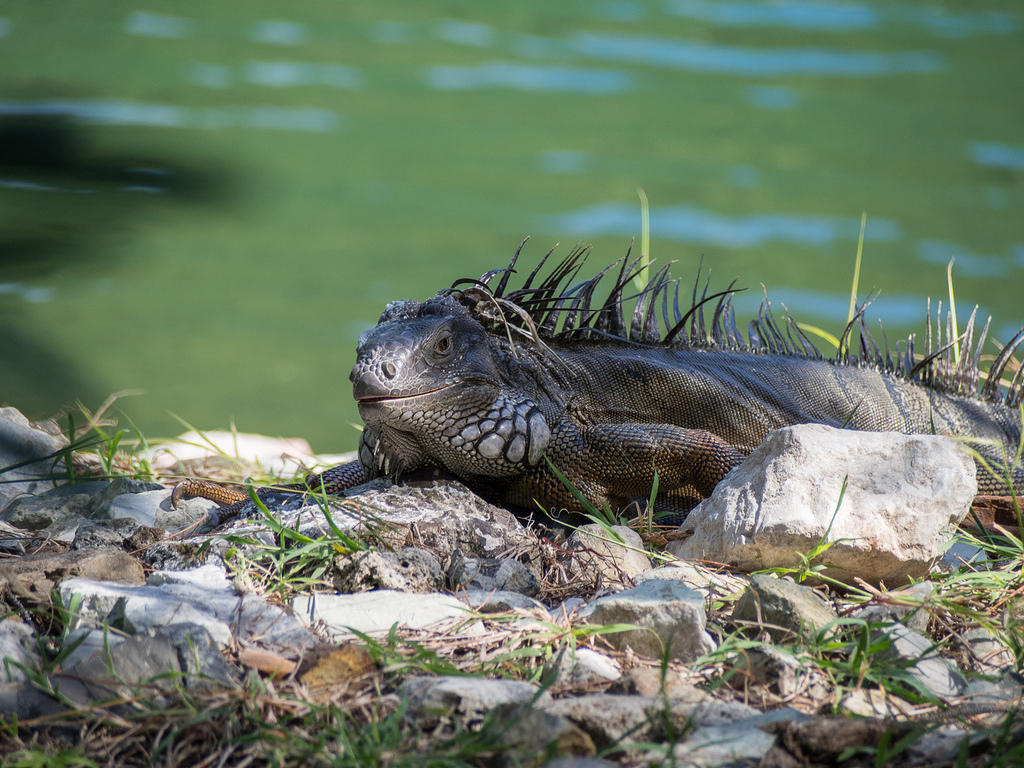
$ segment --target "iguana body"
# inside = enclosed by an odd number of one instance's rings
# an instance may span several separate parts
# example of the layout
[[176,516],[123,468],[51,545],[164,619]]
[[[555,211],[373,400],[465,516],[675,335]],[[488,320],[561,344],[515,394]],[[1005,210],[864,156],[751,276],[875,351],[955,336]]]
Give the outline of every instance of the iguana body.
[[[973,345],[973,317],[962,338],[944,345],[940,329],[934,351],[930,331],[924,360],[915,360],[912,338],[904,348],[879,350],[859,317],[842,336],[845,351],[859,330],[858,356],[845,352],[839,360],[825,360],[787,315],[782,333],[765,301],[745,340],[734,326],[730,289],[711,296],[694,294],[690,311],[679,313],[677,284],[663,269],[639,295],[628,327],[622,313],[633,265],[623,260],[608,300],[596,307],[592,299],[598,281],[611,267],[589,280],[573,283],[584,253],[575,251],[534,287],[535,269],[521,289],[506,290],[516,261],[475,281],[464,281],[424,302],[404,301],[390,304],[376,327],[362,335],[351,378],[364,428],[358,465],[342,465],[310,480],[331,492],[381,474],[395,477],[420,467],[443,467],[483,494],[514,506],[578,509],[580,503],[548,467],[551,462],[591,503],[620,507],[648,495],[657,474],[660,508],[686,511],[775,428],[796,423],[819,423],[862,430],[944,434],[969,438],[988,463],[1006,468],[1015,489],[1024,488],[1024,472],[1019,455],[1024,368],[1018,367],[1008,386],[999,385],[1024,334],[1019,331],[990,366],[985,386],[978,388],[978,362],[985,334]],[[979,470],[979,489],[991,493],[1008,493],[1007,483]],[[176,495],[211,495],[208,486],[193,481]],[[705,326],[704,306],[716,299],[712,321]]]

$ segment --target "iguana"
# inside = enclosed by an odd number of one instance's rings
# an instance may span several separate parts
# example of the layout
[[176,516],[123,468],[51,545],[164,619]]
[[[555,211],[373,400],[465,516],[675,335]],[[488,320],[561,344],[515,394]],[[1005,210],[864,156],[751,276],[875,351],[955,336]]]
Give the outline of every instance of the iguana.
[[[697,277],[687,311],[679,310],[679,283],[663,266],[635,296],[627,295],[640,268],[628,255],[587,279],[576,281],[588,250],[575,249],[541,279],[537,278],[551,251],[516,290],[509,287],[522,244],[507,267],[486,272],[479,280],[461,280],[427,300],[389,303],[376,326],[361,336],[350,378],[364,428],[357,462],[340,465],[291,488],[336,492],[380,475],[396,479],[418,468],[440,467],[462,479],[471,489],[510,506],[578,509],[581,504],[551,468],[555,467],[591,503],[621,508],[649,494],[657,474],[657,508],[679,513],[689,510],[775,428],[798,423],[819,423],[858,430],[945,434],[970,438],[981,459],[1001,475],[979,469],[979,491],[999,494],[1024,488],[1024,468],[1020,454],[1024,366],[1011,363],[1014,350],[1024,342],[1024,327],[989,362],[982,384],[980,360],[989,324],[974,343],[974,314],[958,339],[939,325],[933,338],[930,310],[925,353],[916,356],[914,336],[895,347],[877,345],[865,325],[863,304],[841,336],[838,357],[827,360],[786,312],[780,325],[765,298],[745,337],[736,328],[732,303],[735,283],[713,294]],[[241,503],[247,496],[200,480],[186,480],[175,489],[175,497],[200,495],[226,503]],[[614,280],[605,302],[593,300],[600,279]],[[627,325],[623,308],[634,303]]]

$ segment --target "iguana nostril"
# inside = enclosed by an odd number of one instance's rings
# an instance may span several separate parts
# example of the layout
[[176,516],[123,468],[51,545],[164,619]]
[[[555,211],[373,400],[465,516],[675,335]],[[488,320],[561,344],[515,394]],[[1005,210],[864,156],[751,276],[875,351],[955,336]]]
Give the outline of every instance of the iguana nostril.
[[390,362],[386,362],[383,366],[383,371],[386,378],[391,379],[395,378],[397,374],[397,370],[394,364]]

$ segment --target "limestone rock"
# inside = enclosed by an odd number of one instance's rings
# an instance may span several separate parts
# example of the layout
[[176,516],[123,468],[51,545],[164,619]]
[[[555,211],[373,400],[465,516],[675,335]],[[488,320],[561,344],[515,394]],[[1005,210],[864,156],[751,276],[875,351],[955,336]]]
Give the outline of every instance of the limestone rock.
[[604,636],[613,646],[620,649],[631,648],[635,653],[659,659],[667,645],[669,658],[692,661],[714,649],[715,644],[705,630],[706,620],[703,597],[678,581],[651,580],[631,589],[596,599],[580,612],[580,616],[592,624],[604,625],[625,623],[638,625],[641,629],[629,630]]
[[781,579],[765,574],[758,574],[751,577],[749,586],[734,607],[733,618],[762,624],[775,639],[784,638],[788,630],[795,634],[815,634],[837,619],[835,611],[815,590],[795,583],[788,579]]
[[984,627],[976,627],[965,632],[961,635],[961,639],[969,654],[972,668],[978,673],[990,676],[1000,676],[1014,669],[1014,655],[1011,649],[993,633]]
[[25,674],[18,665],[31,670],[38,665],[38,656],[32,648],[33,644],[33,632],[28,626],[19,621],[8,618],[0,622],[0,683],[23,682],[27,679]]
[[322,623],[331,636],[342,637],[350,635],[350,628],[366,633],[385,632],[397,623],[400,627],[451,629],[468,620],[470,616],[465,605],[453,596],[441,593],[417,594],[386,590],[373,590],[356,594],[340,595],[324,593],[302,594],[293,599],[293,610],[302,620],[314,626]]
[[561,658],[558,669],[558,682],[570,685],[583,685],[594,682],[604,682],[617,680],[622,674],[621,667],[617,661],[592,649],[576,647],[572,652],[567,651]]
[[89,522],[94,496],[107,488],[110,484],[105,481],[88,481],[65,485],[42,492],[37,495],[23,495],[10,502],[3,511],[0,517],[16,527],[30,531],[34,531],[59,541],[71,542],[79,525]]
[[930,582],[920,582],[907,588],[889,593],[885,602],[871,602],[860,607],[851,613],[851,617],[874,623],[889,623],[898,621],[919,632],[926,632],[930,614],[919,604],[934,591],[934,585]]
[[[676,556],[731,563],[747,570],[800,564],[796,553],[809,551],[825,536],[833,545],[821,557],[829,576],[849,582],[856,575],[871,583],[897,587],[911,578],[923,578],[951,540],[953,527],[966,515],[976,490],[975,463],[956,441],[941,436],[859,432],[808,424],[777,429],[692,512],[682,526],[693,535],[668,546]],[[840,501],[844,477],[848,486]]]
[[702,593],[708,603],[715,599],[738,594],[747,587],[747,579],[724,571],[712,569],[699,564],[680,560],[638,574],[633,578],[637,585],[652,579],[679,580],[690,588]]
[[355,552],[335,559],[336,572],[333,580],[335,588],[342,593],[364,592],[373,589],[392,589],[407,592],[435,592],[442,588],[444,580],[440,565],[430,552],[421,548],[406,547],[394,552],[372,550]]
[[42,425],[33,424],[14,407],[2,407],[0,411],[0,470],[19,463],[23,465],[5,471],[0,479],[0,511],[4,510],[12,500],[24,494],[35,494],[54,488],[53,477],[64,477],[63,469],[59,462],[55,462],[53,455],[68,445],[68,440],[55,429],[44,429]]
[[448,585],[452,590],[503,591],[517,592],[529,596],[536,595],[541,588],[536,576],[520,561],[511,557],[495,558],[465,558],[459,549],[453,554],[447,572]]
[[550,698],[547,692],[541,693],[535,685],[518,681],[469,677],[413,677],[406,680],[400,685],[398,693],[409,701],[409,710],[424,728],[431,729],[443,722],[456,723],[467,730],[476,730],[481,727],[487,714],[497,706],[504,705],[525,706],[536,700],[539,705],[547,702]]
[[50,598],[50,592],[63,579],[74,576],[101,581],[112,581],[130,584],[141,584],[145,578],[140,563],[121,550],[109,547],[103,547],[81,552],[70,551],[65,553],[29,555],[0,562],[0,583],[6,582],[20,597],[47,603]]
[[651,564],[645,552],[642,539],[636,531],[620,525],[610,527],[611,535],[603,526],[593,523],[580,526],[568,538],[565,548],[574,551],[573,570],[583,574],[588,580],[605,585],[632,586],[637,576],[651,569]]
[[313,643],[313,637],[293,615],[254,594],[238,595],[228,582],[222,570],[210,566],[190,572],[173,572],[153,574],[145,586],[126,586],[80,578],[65,579],[58,588],[65,605],[76,595],[81,598],[81,616],[97,625],[105,624],[132,635],[150,634],[158,628],[178,624],[190,624],[203,627],[216,642],[227,647],[234,639],[267,647],[297,653]]
[[951,700],[963,694],[967,688],[967,682],[957,666],[939,655],[935,649],[935,645],[931,640],[901,624],[893,623],[877,630],[877,635],[887,638],[892,642],[890,646],[878,652],[878,658],[895,662],[904,662],[907,666],[907,673],[922,688],[934,696],[944,700]]
[[487,591],[483,590],[470,589],[457,591],[456,596],[472,610],[483,614],[504,613],[518,610],[519,611],[537,612],[542,615],[547,613],[546,607],[538,601],[521,593],[504,590]]

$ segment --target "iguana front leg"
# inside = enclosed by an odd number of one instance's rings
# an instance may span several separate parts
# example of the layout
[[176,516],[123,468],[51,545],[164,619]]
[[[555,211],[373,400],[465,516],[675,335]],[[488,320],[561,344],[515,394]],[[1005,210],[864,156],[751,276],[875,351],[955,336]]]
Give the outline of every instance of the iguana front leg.
[[[681,489],[693,489],[701,496],[707,496],[724,476],[744,459],[744,455],[729,443],[708,431],[688,429],[668,424],[627,423],[581,426],[565,424],[554,430],[547,451],[547,457],[586,498],[599,507],[607,503],[614,508],[622,508],[635,498],[648,496],[657,473],[660,498],[672,499],[672,492]],[[544,465],[527,478],[514,484],[506,495],[510,503],[532,506],[534,498],[545,507],[574,509],[579,505],[572,495]]]

